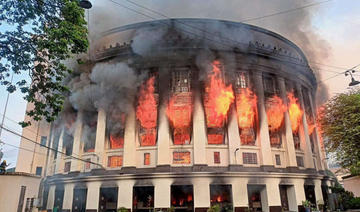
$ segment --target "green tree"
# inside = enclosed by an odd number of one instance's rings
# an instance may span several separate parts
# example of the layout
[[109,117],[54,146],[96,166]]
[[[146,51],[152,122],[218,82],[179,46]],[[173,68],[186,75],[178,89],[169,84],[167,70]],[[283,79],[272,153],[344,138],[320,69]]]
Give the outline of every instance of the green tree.
[[360,166],[360,91],[358,88],[357,90],[353,90],[347,93],[340,94],[332,98],[325,104],[320,113],[320,120],[323,133],[327,138],[325,141],[325,145],[328,152],[334,152],[336,159],[342,167],[350,170],[354,174],[359,174]]
[[[87,32],[84,10],[78,4],[77,0],[6,0],[0,2],[0,26],[2,29],[0,32],[0,83],[5,86],[9,92],[13,92],[18,89],[25,94],[25,99],[34,105],[34,109],[26,113],[35,120],[45,119],[50,122],[54,120],[62,108],[64,97],[64,93],[68,90],[66,86],[62,84],[63,79],[71,72],[64,64],[64,61],[76,55],[86,51],[88,47]],[[9,79],[12,74],[20,75],[20,79],[15,82],[11,83]],[[21,123],[26,127],[29,123]]]

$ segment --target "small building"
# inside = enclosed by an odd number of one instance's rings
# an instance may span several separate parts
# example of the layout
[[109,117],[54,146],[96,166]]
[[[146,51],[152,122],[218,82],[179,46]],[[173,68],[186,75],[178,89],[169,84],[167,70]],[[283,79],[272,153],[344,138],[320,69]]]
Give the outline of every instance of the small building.
[[0,175],[0,211],[3,212],[24,212],[22,211],[28,212],[32,211],[36,206],[35,204],[37,201],[38,192],[41,179],[41,177],[30,174],[18,172],[14,172],[10,173],[7,173],[3,175]]
[[354,193],[354,196],[359,197],[360,197],[360,176],[358,175],[355,176],[353,175],[342,176],[343,182],[343,186],[345,190],[349,191]]

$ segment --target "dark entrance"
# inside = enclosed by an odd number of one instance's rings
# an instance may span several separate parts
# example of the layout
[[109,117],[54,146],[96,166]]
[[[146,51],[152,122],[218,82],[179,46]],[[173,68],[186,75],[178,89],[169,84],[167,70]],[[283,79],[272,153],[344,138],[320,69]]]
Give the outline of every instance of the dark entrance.
[[231,185],[216,185],[212,184],[214,185],[210,185],[210,198],[211,206],[218,205],[220,206],[221,210],[221,211],[225,212],[226,211],[232,211],[233,206],[232,203],[232,189]]
[[261,185],[248,185],[248,191],[249,205],[250,211],[262,211],[261,193],[264,190],[265,186]]
[[329,198],[328,194],[329,195],[328,191],[328,187],[327,185],[323,185],[321,186],[322,192],[324,203],[323,208],[324,206],[324,211],[327,211],[329,203]]
[[118,189],[118,188],[119,187],[112,187],[108,188],[100,188],[99,207],[99,212],[116,212],[117,210]]
[[57,211],[61,211],[62,209],[63,203],[64,191],[64,187],[62,186],[56,186],[55,192],[54,209],[57,208]]
[[152,211],[154,208],[154,187],[152,186],[135,186],[133,189],[133,211],[138,212],[145,212]]
[[193,211],[193,186],[191,185],[172,185],[171,188],[171,205],[175,210],[176,212],[180,212]]
[[280,195],[281,201],[281,205],[283,209],[283,210],[288,211],[289,211],[289,206],[287,192],[288,186],[284,185],[279,185]]
[[86,210],[86,206],[87,192],[87,188],[76,188],[74,189],[73,200],[72,211],[75,212],[85,212]]
[[316,205],[316,200],[314,188],[316,187],[313,185],[304,185],[305,195],[306,199],[310,201],[313,205]]

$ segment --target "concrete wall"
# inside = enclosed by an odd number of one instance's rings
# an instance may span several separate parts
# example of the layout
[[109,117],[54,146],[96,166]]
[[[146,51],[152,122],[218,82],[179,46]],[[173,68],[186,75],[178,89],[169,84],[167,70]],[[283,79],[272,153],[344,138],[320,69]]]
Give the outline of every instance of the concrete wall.
[[16,212],[18,208],[19,201],[21,189],[21,185],[26,187],[24,200],[21,212],[25,210],[26,200],[28,198],[38,198],[38,193],[40,182],[40,177],[36,176],[27,175],[19,173],[9,173],[5,175],[0,175],[0,212]]
[[353,192],[356,197],[360,197],[360,176],[352,176],[354,177],[343,178],[343,185],[345,190]]

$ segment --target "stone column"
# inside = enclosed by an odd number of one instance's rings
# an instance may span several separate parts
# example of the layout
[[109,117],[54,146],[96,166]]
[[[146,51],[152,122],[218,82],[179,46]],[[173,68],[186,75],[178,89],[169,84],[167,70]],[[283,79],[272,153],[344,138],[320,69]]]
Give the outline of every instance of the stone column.
[[243,178],[235,178],[233,179],[232,180],[232,187],[233,205],[233,206],[236,212],[237,210],[237,208],[248,208],[249,206],[248,197],[247,184],[248,180]]
[[263,88],[262,73],[260,72],[255,72],[254,75],[254,82],[256,94],[258,98],[258,103],[259,125],[260,127],[258,135],[257,142],[259,142],[260,146],[260,151],[261,165],[268,166],[273,166],[273,162],[271,150],[270,139],[269,133],[267,116],[265,107],[264,86]]
[[196,209],[208,209],[210,206],[210,179],[206,178],[193,178],[192,180],[194,192],[194,206],[196,212]]
[[319,203],[320,204],[324,204],[323,196],[322,193],[321,184],[321,180],[314,180],[315,188],[314,187],[315,192],[315,196],[317,204]]
[[[50,149],[49,152],[48,159],[46,167],[46,171],[45,176],[48,176],[53,174],[55,158],[54,159],[55,151]],[[50,141],[49,144],[50,148],[54,149],[54,138],[56,137],[56,133],[54,127],[51,127],[52,132],[50,133],[51,137],[49,137]]]
[[97,182],[88,182],[87,185],[87,192],[86,209],[89,210],[93,210],[97,211],[99,206],[99,199],[101,182],[99,181]]
[[[136,181],[129,179],[131,180],[121,180],[117,182],[118,186],[118,208],[123,207],[127,208],[128,209],[132,209],[133,193],[133,186],[135,182]],[[156,199],[156,196],[155,197]]]
[[169,132],[170,132],[169,126],[169,122],[166,113],[166,107],[167,107],[165,102],[160,102],[159,109],[159,115],[158,136],[158,144],[157,159],[157,166],[168,166],[171,164],[170,157],[171,159],[170,150],[170,146],[171,140]]
[[297,205],[298,207],[301,206],[302,206],[302,201],[305,201],[306,200],[304,188],[304,179],[295,179],[293,180],[295,192]]
[[53,186],[50,186],[48,195],[47,199],[48,197],[46,209],[47,209],[50,210],[48,209],[52,210],[54,205],[55,193],[56,186],[55,185],[51,185]]
[[[290,167],[297,167],[296,157],[294,143],[292,130],[291,123],[288,110],[286,110],[284,118],[285,118],[285,134],[286,140],[284,144],[286,151],[288,162],[287,166]],[[281,77],[277,77],[280,89],[280,95],[282,99],[285,104],[288,104],[288,102],[284,78]]]
[[[77,119],[75,123],[75,129],[73,142],[73,146],[72,155],[76,157],[79,157],[80,155],[80,143],[82,131],[82,126],[83,114],[81,111],[77,113]],[[72,172],[81,170],[81,167],[80,167],[83,163],[80,161],[76,159],[71,159],[71,167],[70,171]]]
[[296,193],[295,188],[292,184],[292,186],[288,186],[287,189],[287,193],[289,208],[290,211],[296,211],[298,210],[298,206],[296,198]]
[[304,110],[304,112],[302,118],[302,125],[300,125],[300,129],[299,134],[300,138],[303,148],[302,148],[304,151],[304,164],[305,168],[314,168],[314,164],[312,154],[310,138],[308,132],[308,126],[306,118],[305,108],[304,101],[302,93],[301,85],[298,83],[297,82],[296,86],[299,96],[299,100],[302,110]]
[[240,152],[241,151],[237,151],[237,149],[240,149],[240,138],[238,124],[237,117],[236,108],[233,103],[233,105],[230,111],[231,115],[229,119],[228,129],[229,147],[229,164],[237,165],[242,163]]
[[64,127],[61,131],[60,138],[59,138],[57,151],[59,151],[55,154],[57,154],[55,168],[55,174],[58,174],[63,172],[64,159],[64,155],[61,153],[59,152],[63,152],[63,143]]
[[266,191],[268,202],[268,204],[270,211],[281,211],[281,201],[280,196],[279,183],[280,179],[278,178],[268,178],[266,184]]
[[136,117],[135,110],[132,106],[126,118],[125,132],[124,137],[124,145],[123,162],[123,166],[126,167],[136,167],[136,142],[135,136],[136,136],[135,132],[136,126]]
[[[318,157],[320,161],[319,162],[320,166],[319,169],[321,170],[323,170],[328,167],[327,166],[326,162],[324,163],[326,157],[325,152],[322,148],[321,146],[321,142],[319,129],[318,127],[320,126],[316,126],[314,131],[316,138],[316,144],[318,151]],[[315,122],[313,123],[317,124],[316,107],[316,106],[313,100],[314,98],[310,91],[309,93],[308,93],[312,110],[313,114],[312,114],[314,118]]]
[[[97,163],[104,165],[105,163],[105,144],[106,124],[106,114],[105,110],[99,108],[98,115],[96,134],[95,149],[95,154],[97,155],[98,159]],[[96,166],[96,168],[101,168],[98,166]]]
[[155,196],[154,203],[154,207],[157,209],[166,209],[170,208],[170,204],[171,190],[172,179],[163,178],[153,179],[154,189],[154,198]]
[[73,196],[74,184],[71,184],[67,183],[66,185],[65,183],[64,190],[63,206],[63,210],[70,210],[70,212],[72,208]]
[[199,165],[203,165],[207,164],[206,157],[206,148],[205,148],[207,143],[206,126],[205,114],[202,102],[200,93],[200,89],[194,89],[194,96],[195,94],[194,101],[193,123],[193,135],[194,157],[194,164]]

